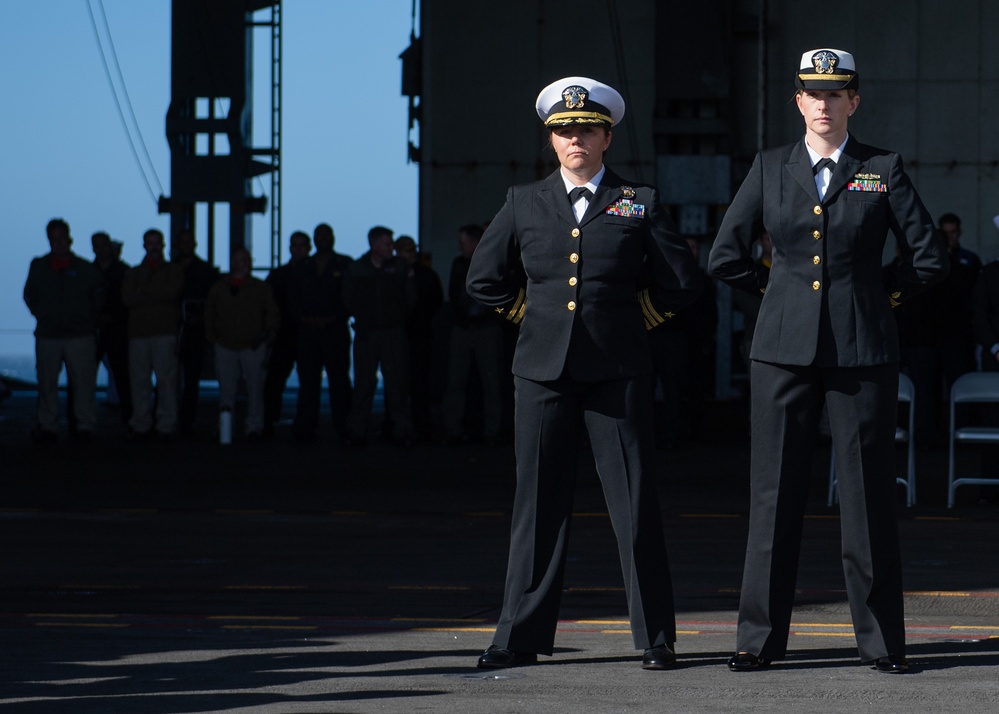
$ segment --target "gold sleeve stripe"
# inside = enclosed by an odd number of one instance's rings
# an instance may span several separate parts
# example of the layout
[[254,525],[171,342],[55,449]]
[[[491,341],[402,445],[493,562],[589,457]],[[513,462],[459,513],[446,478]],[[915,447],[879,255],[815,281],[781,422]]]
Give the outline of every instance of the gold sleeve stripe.
[[513,312],[510,313],[511,317],[509,318],[515,325],[520,325],[523,320],[526,307],[526,299],[515,313]]
[[658,313],[651,302],[648,289],[638,292],[638,298],[643,312],[646,328],[650,329],[661,324],[665,321]]
[[524,289],[520,289],[518,294],[513,304],[507,312],[506,319],[516,324],[520,324],[523,318],[524,309],[526,302],[526,293]]

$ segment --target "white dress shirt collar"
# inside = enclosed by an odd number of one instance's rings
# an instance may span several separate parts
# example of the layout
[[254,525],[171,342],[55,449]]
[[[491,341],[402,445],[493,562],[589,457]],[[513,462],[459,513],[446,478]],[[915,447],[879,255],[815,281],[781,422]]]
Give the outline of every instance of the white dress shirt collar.
[[[591,192],[595,194],[596,190],[606,171],[606,166],[602,165],[600,169],[585,185]],[[564,183],[567,195],[576,185],[567,178],[565,172],[560,167],[560,174]]]
[[[602,165],[600,169],[585,185],[594,196],[607,167]],[[587,209],[589,202],[585,197],[580,197],[573,206],[573,209],[577,222],[581,220]],[[577,186],[568,179],[564,171],[560,169],[560,174],[565,186],[567,196],[571,190]]]
[[[814,178],[820,200],[824,199],[826,191],[830,183],[832,171],[827,167],[815,174]],[[841,145],[828,157],[838,164],[840,160],[845,146],[849,139],[848,133]],[[806,140],[805,145],[813,168],[819,160],[825,158],[808,145]]]

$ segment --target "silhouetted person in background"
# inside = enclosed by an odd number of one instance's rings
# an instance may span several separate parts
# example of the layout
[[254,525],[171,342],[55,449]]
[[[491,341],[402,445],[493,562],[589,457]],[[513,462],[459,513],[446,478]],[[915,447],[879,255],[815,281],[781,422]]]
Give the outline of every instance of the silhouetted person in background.
[[[899,331],[900,369],[911,378],[917,396],[914,415],[914,440],[918,448],[929,449],[940,445],[945,428],[945,405],[949,403],[950,388],[958,377],[975,369],[975,346],[973,330],[972,293],[977,274],[973,262],[965,263],[958,262],[953,244],[939,229],[935,237],[946,246],[951,259],[950,271],[946,278],[925,292],[897,307],[894,312]],[[891,265],[897,267],[899,263],[897,258]]]
[[183,269],[183,291],[181,297],[182,324],[179,345],[181,396],[179,418],[179,428],[182,435],[193,434],[197,414],[199,397],[199,385],[205,362],[207,347],[203,316],[205,301],[209,291],[219,278],[219,270],[196,255],[196,243],[193,232],[189,229],[182,229],[177,234],[172,247],[172,260]]
[[984,266],[980,274],[974,290],[973,307],[974,325],[976,341],[982,347],[981,362],[981,370],[988,372],[999,372],[999,260],[995,260]]
[[[999,372],[999,258],[987,264],[982,268],[975,286],[973,306],[975,337],[981,348],[981,371],[994,373]],[[990,449],[982,449],[981,458],[982,465],[981,472],[984,477],[994,470],[996,448]],[[999,426],[999,407],[995,404],[982,404],[982,417],[992,426]],[[995,499],[995,490],[982,488],[982,496],[986,501]]]
[[459,252],[452,262],[449,280],[449,300],[453,315],[453,322],[449,338],[448,361],[448,380],[442,403],[445,444],[458,444],[468,440],[466,398],[473,368],[478,375],[482,393],[483,440],[488,444],[495,444],[499,438],[502,415],[502,400],[501,385],[504,348],[501,321],[492,310],[471,297],[466,288],[466,280],[473,255],[483,235],[483,228],[475,223],[459,227],[457,244]]
[[293,286],[296,267],[307,258],[311,250],[311,239],[306,232],[296,231],[291,234],[289,244],[290,258],[288,262],[271,270],[266,279],[280,314],[280,326],[271,348],[264,388],[264,437],[269,438],[273,435],[274,425],[280,419],[285,388],[296,359],[299,323],[293,316],[290,295]]
[[269,285],[251,275],[252,259],[247,248],[239,247],[232,251],[230,273],[218,281],[209,292],[204,313],[206,336],[215,349],[216,370],[219,383],[219,409],[235,414],[235,400],[240,376],[245,380],[247,399],[245,434],[247,441],[254,442],[262,438],[264,426],[264,387],[269,345],[273,342],[280,324],[280,315]]
[[434,326],[435,317],[443,302],[443,290],[439,277],[432,267],[424,263],[413,238],[403,235],[394,242],[397,255],[403,259],[413,272],[416,292],[416,302],[406,322],[406,329],[409,351],[409,379],[414,430],[418,440],[429,441],[432,437],[433,422],[431,406],[432,399],[431,386],[434,364],[433,356],[435,343]]
[[[715,286],[702,271],[704,289],[693,303],[658,329],[648,332],[657,378],[662,387],[663,399],[659,407],[657,430],[657,445],[668,450],[685,447],[702,436],[704,402],[709,393],[714,366],[715,334],[718,322]],[[701,249],[698,240],[686,239],[696,260]]]
[[89,262],[71,252],[72,240],[68,224],[63,219],[53,219],[47,225],[46,232],[50,247],[48,254],[32,260],[23,293],[24,301],[37,321],[35,332],[36,365],[38,384],[37,422],[31,437],[39,443],[55,442],[58,437],[58,381],[62,366],[66,365],[68,386],[73,393],[74,418],[76,429],[70,436],[81,441],[89,441],[96,426],[96,338],[97,324],[105,299],[105,283],[98,270]]
[[128,367],[128,329],[127,324],[128,312],[122,299],[121,290],[125,275],[130,266],[120,259],[121,242],[112,241],[106,232],[97,232],[92,235],[92,246],[95,257],[94,264],[103,276],[106,286],[106,301],[98,319],[98,334],[96,356],[99,363],[104,362],[108,372],[108,403],[116,397],[122,421],[127,425],[131,417],[131,388]]
[[353,319],[354,337],[354,392],[348,424],[348,443],[357,447],[366,443],[379,369],[383,379],[386,405],[392,425],[392,436],[401,445],[409,447],[414,441],[409,390],[409,364],[406,322],[416,300],[416,288],[411,267],[400,257],[395,256],[392,230],[376,225],[368,234],[369,251],[351,264],[344,286],[344,303]]
[[[180,303],[184,279],[183,269],[179,264],[166,262],[164,254],[164,238],[161,231],[152,228],[143,235],[143,244],[146,254],[141,263],[127,271],[122,286],[122,300],[128,309],[129,361],[133,410],[130,425],[130,439],[141,440],[155,435],[165,439],[175,438],[177,428],[178,378],[177,340],[181,316]],[[153,411],[153,373],[156,379],[155,433]]]
[[319,224],[314,231],[315,253],[295,266],[290,298],[292,314],[298,321],[297,365],[299,389],[293,436],[297,442],[315,441],[319,417],[322,374],[325,368],[328,381],[330,408],[335,431],[343,440],[347,434],[346,423],[351,401],[349,316],[343,301],[343,284],[352,261],[349,257],[334,252],[335,236],[332,227],[327,224]]
[[976,278],[980,272],[983,266],[981,259],[977,254],[961,245],[960,240],[963,234],[960,219],[956,214],[948,212],[940,216],[937,223],[938,227],[946,239],[951,258],[952,265],[956,264],[965,266]]

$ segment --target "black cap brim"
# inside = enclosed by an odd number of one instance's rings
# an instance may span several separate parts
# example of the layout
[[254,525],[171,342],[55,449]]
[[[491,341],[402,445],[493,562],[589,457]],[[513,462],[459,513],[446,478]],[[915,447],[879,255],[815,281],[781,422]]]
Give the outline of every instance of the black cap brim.
[[795,76],[795,86],[802,90],[828,90],[859,89],[859,74],[851,72],[840,72],[833,74],[820,74],[804,69],[798,71]]

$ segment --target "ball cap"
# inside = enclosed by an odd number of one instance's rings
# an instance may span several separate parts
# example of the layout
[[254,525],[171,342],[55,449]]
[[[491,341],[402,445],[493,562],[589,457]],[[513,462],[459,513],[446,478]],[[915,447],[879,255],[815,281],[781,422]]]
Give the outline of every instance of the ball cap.
[[827,48],[822,48],[803,52],[795,78],[795,84],[798,89],[816,90],[857,89],[860,85],[853,55],[843,50]]
[[560,79],[550,84],[541,91],[536,100],[536,110],[546,127],[553,127],[571,124],[599,124],[610,126],[617,124],[623,118],[625,111],[625,103],[620,93],[608,85],[590,78],[574,76]]

